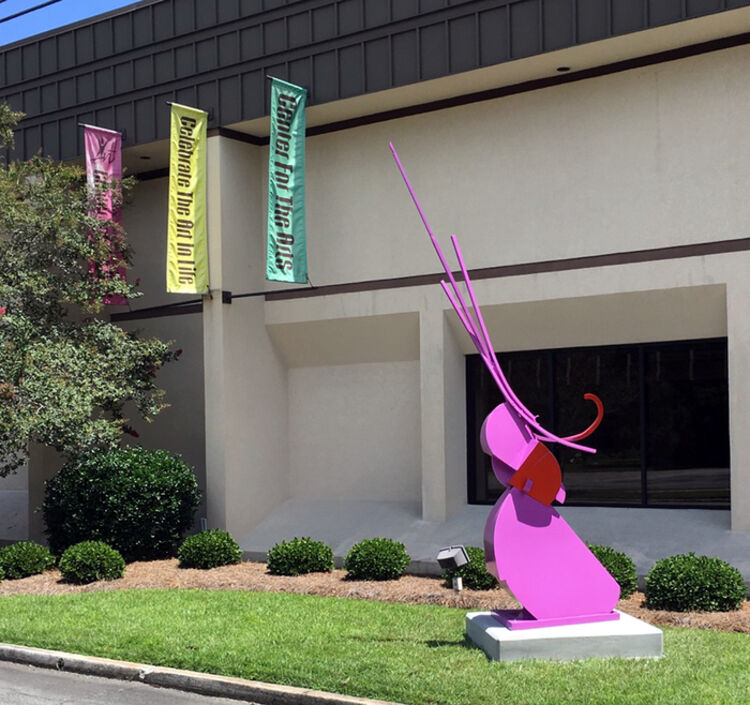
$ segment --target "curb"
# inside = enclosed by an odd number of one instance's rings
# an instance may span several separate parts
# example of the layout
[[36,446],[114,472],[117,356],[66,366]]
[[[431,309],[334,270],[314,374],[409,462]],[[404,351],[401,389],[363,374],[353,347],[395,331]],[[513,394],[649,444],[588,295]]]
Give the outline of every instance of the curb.
[[50,650],[6,644],[0,644],[0,660],[37,667],[110,679],[140,682],[150,686],[194,693],[209,696],[240,700],[261,705],[399,705],[384,701],[355,697],[296,687],[271,684],[237,678],[219,676],[190,671],[127,662]]

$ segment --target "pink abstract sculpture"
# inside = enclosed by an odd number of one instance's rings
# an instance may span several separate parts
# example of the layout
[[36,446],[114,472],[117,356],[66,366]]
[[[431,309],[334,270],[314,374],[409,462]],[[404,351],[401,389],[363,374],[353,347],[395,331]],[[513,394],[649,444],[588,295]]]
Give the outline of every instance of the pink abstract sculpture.
[[597,428],[603,416],[603,404],[594,394],[585,394],[584,398],[595,403],[598,412],[592,424],[582,432],[573,436],[559,437],[544,428],[513,392],[498,362],[456,238],[450,236],[471,306],[467,303],[435,237],[394,148],[390,145],[394,158],[447,277],[441,285],[458,317],[505,399],[484,419],[480,439],[483,450],[490,455],[494,474],[506,489],[491,511],[484,530],[484,544],[488,570],[524,605],[522,610],[495,611],[495,616],[510,629],[522,629],[619,619],[619,614],[613,609],[620,595],[619,585],[552,506],[553,499],[564,504],[565,494],[559,464],[543,442],[553,442],[593,454],[595,449],[577,443]]

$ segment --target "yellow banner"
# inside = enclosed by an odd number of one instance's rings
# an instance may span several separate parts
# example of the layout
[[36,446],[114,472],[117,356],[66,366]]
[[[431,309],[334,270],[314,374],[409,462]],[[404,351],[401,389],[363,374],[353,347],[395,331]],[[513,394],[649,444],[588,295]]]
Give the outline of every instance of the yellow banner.
[[208,271],[206,217],[206,164],[207,112],[172,103],[171,112],[169,189],[168,237],[166,274],[167,280],[167,291],[171,293],[202,294],[208,292]]

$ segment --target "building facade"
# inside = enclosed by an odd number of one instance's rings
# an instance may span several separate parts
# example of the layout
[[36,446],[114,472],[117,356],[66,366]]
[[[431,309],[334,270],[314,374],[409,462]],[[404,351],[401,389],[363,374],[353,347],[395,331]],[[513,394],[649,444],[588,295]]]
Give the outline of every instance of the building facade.
[[[560,510],[585,539],[628,551],[644,573],[655,558],[688,550],[726,557],[750,576],[750,414],[744,401],[750,385],[750,198],[750,134],[744,118],[750,111],[750,2],[719,0],[398,0],[151,0],[0,49],[0,97],[26,112],[12,159],[43,152],[65,160],[81,159],[80,121],[125,131],[125,165],[141,179],[125,218],[145,296],[110,314],[125,325],[174,339],[185,355],[161,375],[173,406],[140,433],[143,443],[180,452],[194,465],[204,491],[207,524],[230,530],[251,556],[280,540],[303,534],[327,540],[339,557],[358,539],[384,534],[405,541],[418,569],[432,570],[437,547],[451,543],[480,544],[483,525],[497,490],[477,442],[480,419],[499,399],[439,286],[439,265],[387,149],[394,142],[439,239],[458,234],[495,347],[517,393],[546,423],[562,433],[575,432],[594,417],[582,393],[597,392],[605,404],[605,421],[591,440],[600,453],[586,458],[559,452],[570,503]],[[269,86],[268,74],[308,87],[307,218],[311,286],[293,287],[264,281]],[[211,295],[195,300],[165,293],[167,131],[170,99],[209,111],[208,206]],[[10,532],[40,536],[39,505],[44,479],[56,470],[55,459],[35,448],[27,472],[1,482]]]

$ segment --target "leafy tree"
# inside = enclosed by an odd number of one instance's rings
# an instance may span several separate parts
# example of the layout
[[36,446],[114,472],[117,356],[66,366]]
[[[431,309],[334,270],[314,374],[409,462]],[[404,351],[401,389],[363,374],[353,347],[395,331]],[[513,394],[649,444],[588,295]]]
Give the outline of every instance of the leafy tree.
[[[36,156],[27,161],[0,162],[0,476],[4,476],[24,463],[30,442],[51,446],[69,458],[120,446],[123,432],[132,432],[123,411],[126,403],[131,402],[146,421],[165,407],[163,392],[155,385],[156,370],[177,356],[168,344],[157,339],[145,339],[99,317],[104,296],[123,293],[129,300],[141,295],[136,288],[113,274],[119,266],[131,262],[131,253],[121,227],[92,216],[107,187],[114,190],[118,207],[133,184],[130,179],[118,184],[103,184],[94,194],[88,188],[84,169]],[[12,146],[13,127],[22,116],[0,103],[0,148]]]

